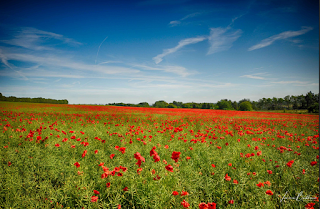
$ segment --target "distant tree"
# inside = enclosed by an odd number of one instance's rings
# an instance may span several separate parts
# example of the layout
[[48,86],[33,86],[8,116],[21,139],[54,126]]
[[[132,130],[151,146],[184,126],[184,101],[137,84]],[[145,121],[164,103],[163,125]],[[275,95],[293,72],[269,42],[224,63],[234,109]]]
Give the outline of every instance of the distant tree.
[[288,110],[289,108],[290,110],[290,102],[291,104],[290,99],[290,95],[288,95],[284,97],[284,102]]
[[232,108],[236,110],[238,110],[238,104],[235,100],[233,103],[232,101]]
[[316,97],[311,91],[307,93],[305,97],[306,104],[307,108],[308,108],[316,102],[317,102]]
[[279,98],[277,102],[277,109],[283,109],[284,99],[283,98]]
[[251,102],[252,108],[254,110],[258,110],[259,109],[258,104],[258,102],[254,101]]
[[302,94],[298,96],[298,101],[299,107],[297,108],[302,109],[307,109],[307,102],[305,96]]
[[162,100],[158,101],[156,101],[154,105],[153,106],[153,107],[162,108],[166,108],[168,105],[168,103]]
[[253,109],[251,103],[248,101],[243,101],[245,102],[241,102],[239,106],[239,110],[244,111],[252,111]]
[[190,103],[183,103],[182,106],[182,108],[192,108],[192,104]]
[[250,102],[250,99],[247,99],[245,98],[241,100],[237,103],[239,104],[243,102],[248,101]]
[[201,105],[197,103],[192,102],[192,108],[199,109],[201,109]]
[[184,103],[180,102],[173,101],[173,104],[179,108],[181,108],[183,104]]
[[169,103],[167,107],[168,108],[177,108],[177,106],[172,103]]
[[308,108],[308,112],[311,113],[319,113],[319,103],[316,102],[314,103],[309,107]]
[[139,107],[150,107],[148,103],[146,102],[142,102],[137,105]]
[[225,100],[221,100],[216,104],[218,108],[216,109],[227,110],[232,110],[233,108],[232,109],[232,104],[231,102],[224,99]]

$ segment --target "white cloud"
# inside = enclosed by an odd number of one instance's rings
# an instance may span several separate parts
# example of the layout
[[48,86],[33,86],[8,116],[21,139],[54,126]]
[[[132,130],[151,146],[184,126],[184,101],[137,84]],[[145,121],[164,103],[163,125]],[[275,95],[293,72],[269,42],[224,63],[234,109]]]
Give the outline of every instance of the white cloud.
[[189,18],[197,16],[201,14],[200,12],[195,12],[197,13],[194,13],[187,15],[179,20],[170,21],[169,25],[172,27],[176,26],[182,23],[180,22]]
[[151,70],[162,71],[179,75],[183,77],[185,77],[189,75],[194,74],[190,72],[189,73],[187,69],[181,66],[162,66],[152,67],[145,65],[136,64],[131,66],[136,67],[146,70]]
[[182,23],[179,21],[170,21],[169,25],[172,27],[176,26]]
[[302,27],[302,29],[298,31],[289,31],[283,32],[279,34],[272,36],[263,40],[259,43],[249,48],[248,51],[250,51],[262,48],[270,45],[277,40],[280,40],[289,38],[305,34],[306,33],[313,29],[312,27]]
[[319,83],[313,83],[310,81],[303,81],[296,80],[292,81],[281,81],[273,82],[271,83],[277,84],[281,84],[285,85],[292,84],[294,86],[319,86]]
[[137,70],[136,70],[128,68],[115,66],[92,65],[79,62],[60,57],[50,56],[38,56],[27,54],[9,53],[7,54],[6,55],[8,60],[14,60],[27,62],[31,62],[35,63],[39,65],[53,67],[51,66],[58,67],[62,67],[71,69],[76,70],[86,71],[97,72],[105,74],[112,74],[133,73],[137,73],[141,71]]
[[252,75],[244,75],[239,77],[245,77],[255,79],[265,80],[265,78],[263,77]]
[[163,50],[163,53],[158,55],[152,59],[154,60],[156,64],[159,64],[163,59],[163,57],[175,52],[181,48],[185,46],[190,44],[194,44],[202,41],[208,38],[205,36],[200,36],[202,37],[191,38],[185,39],[180,41],[176,47],[168,49]]
[[241,35],[242,34],[242,30],[239,29],[235,31],[227,33],[231,28],[229,27],[225,28],[211,28],[209,39],[210,47],[208,52],[207,55],[218,52],[223,51],[225,51],[231,48],[232,47],[232,43],[238,39]]
[[[54,49],[50,44],[49,42],[53,40],[58,40],[64,43],[71,45],[81,45],[81,43],[74,40],[70,38],[67,38],[62,35],[50,32],[39,30],[35,28],[25,27],[20,29],[13,39],[9,40],[2,40],[2,42],[7,44],[21,47],[34,50],[54,50]],[[44,46],[44,44],[48,44],[48,46]]]

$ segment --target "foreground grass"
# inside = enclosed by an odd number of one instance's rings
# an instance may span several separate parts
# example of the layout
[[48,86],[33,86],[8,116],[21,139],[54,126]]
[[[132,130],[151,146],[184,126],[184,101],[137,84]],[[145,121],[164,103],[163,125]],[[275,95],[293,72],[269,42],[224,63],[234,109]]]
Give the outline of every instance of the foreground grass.
[[[294,115],[274,115],[270,118],[260,117],[261,112],[250,116],[239,113],[236,117],[227,116],[229,111],[200,111],[195,114],[183,112],[171,115],[165,110],[152,114],[149,110],[130,112],[130,108],[108,107],[107,111],[94,111],[94,107],[78,109],[67,105],[54,105],[1,103],[0,164],[0,208],[118,208],[119,204],[123,208],[183,208],[182,201],[188,202],[190,208],[198,208],[199,203],[216,203],[218,208],[304,208],[308,204],[315,203],[314,207],[319,207],[317,199],[318,192],[319,170],[318,164],[310,165],[318,162],[318,132],[319,120],[318,116]],[[138,170],[137,160],[133,155],[138,152],[146,159]],[[156,163],[150,152],[154,148],[161,159]],[[171,157],[174,151],[181,153],[176,163]],[[102,178],[103,173],[108,173],[106,168],[115,174]],[[296,197],[300,194],[299,200],[285,199],[283,197]],[[165,167],[169,164],[173,166],[173,172],[168,171]],[[122,153],[117,146],[127,148]],[[274,195],[265,194],[269,189]],[[92,200],[92,196],[98,197],[97,201]],[[173,191],[177,191],[179,195],[172,195]],[[185,190],[189,195],[181,196]],[[75,167],[77,161],[81,166]],[[100,193],[95,195],[94,190]],[[231,179],[226,178],[226,173]]]

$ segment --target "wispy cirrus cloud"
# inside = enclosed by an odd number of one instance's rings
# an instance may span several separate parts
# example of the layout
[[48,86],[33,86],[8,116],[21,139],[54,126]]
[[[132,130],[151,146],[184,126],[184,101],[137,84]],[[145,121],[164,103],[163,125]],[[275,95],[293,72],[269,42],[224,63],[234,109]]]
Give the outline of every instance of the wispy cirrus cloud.
[[226,27],[228,28],[211,28],[210,30],[210,34],[208,39],[210,44],[210,47],[208,51],[207,55],[222,51],[225,51],[231,48],[232,47],[232,43],[236,41],[241,35],[242,34],[242,30],[239,29],[234,31],[234,30],[231,29],[231,27]]
[[8,53],[4,56],[6,56],[7,60],[13,60],[18,61],[36,63],[34,64],[39,65],[47,67],[56,67],[65,68],[73,70],[76,70],[96,72],[106,74],[111,74],[132,73],[136,73],[141,71],[137,70],[136,70],[124,67],[112,66],[97,65],[87,64],[77,61],[72,60],[67,58],[59,57],[53,56],[55,55],[45,56],[36,55],[17,53]]
[[248,51],[250,51],[266,47],[272,44],[276,41],[298,36],[302,35],[314,29],[312,27],[308,27],[304,26],[301,30],[297,31],[286,31],[276,35],[270,37],[263,40],[259,43],[249,48]]
[[194,13],[187,15],[179,20],[170,21],[169,25],[172,27],[176,26],[180,24],[182,23],[180,22],[189,18],[191,18],[202,14],[199,12],[195,12],[197,13]]
[[292,84],[296,86],[319,86],[319,83],[315,83],[307,81],[303,81],[296,80],[292,81],[281,81],[273,82],[271,83],[280,84]]
[[62,35],[46,31],[35,29],[37,28],[26,27],[22,27],[17,30],[15,35],[13,39],[9,40],[1,40],[1,42],[11,45],[16,46],[22,47],[28,49],[39,51],[40,50],[54,50],[54,41],[59,41],[66,44],[76,46],[81,45],[81,43],[74,40],[70,38],[65,37]]
[[205,40],[208,38],[205,36],[199,36],[201,37],[191,38],[185,39],[180,41],[176,47],[168,49],[163,50],[163,53],[158,55],[157,56],[152,58],[155,62],[157,64],[158,64],[164,59],[162,58],[170,54],[175,52],[181,48],[187,45],[192,44],[194,44]]
[[244,76],[239,76],[242,77],[250,78],[254,79],[265,80],[266,78],[260,76],[252,75],[242,75]]
[[138,67],[139,69],[148,70],[163,71],[169,73],[171,73],[179,75],[183,77],[186,77],[192,74],[197,73],[195,72],[193,73],[188,71],[187,69],[181,66],[176,66],[170,65],[162,66],[152,67],[147,65],[139,64],[134,64],[133,67]]

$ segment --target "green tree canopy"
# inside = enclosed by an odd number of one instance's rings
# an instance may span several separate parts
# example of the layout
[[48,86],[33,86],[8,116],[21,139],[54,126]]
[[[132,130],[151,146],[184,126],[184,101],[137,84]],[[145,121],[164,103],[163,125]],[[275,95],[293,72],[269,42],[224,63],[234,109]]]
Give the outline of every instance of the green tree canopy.
[[241,103],[240,102],[239,109],[242,111],[252,111],[253,109],[251,103],[249,101],[245,101]]

